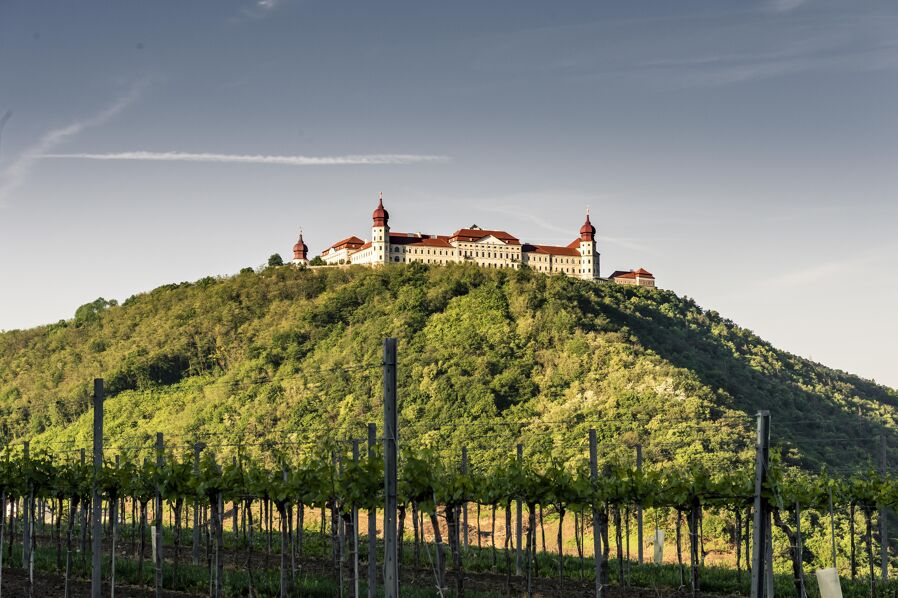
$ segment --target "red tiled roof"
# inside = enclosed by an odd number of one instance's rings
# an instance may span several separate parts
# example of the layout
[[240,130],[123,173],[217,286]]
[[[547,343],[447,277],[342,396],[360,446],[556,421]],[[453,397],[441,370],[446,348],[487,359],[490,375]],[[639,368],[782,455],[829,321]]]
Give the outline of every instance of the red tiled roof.
[[363,250],[371,247],[372,243],[369,241],[370,242],[366,242],[357,249],[359,250]]
[[580,238],[576,239],[566,246],[568,248],[574,248],[579,249],[579,245],[581,240],[579,239]]
[[580,235],[580,239],[587,241],[594,240],[594,236],[596,231],[595,227],[591,224],[588,211],[587,209],[586,219],[585,222],[579,231]]
[[363,240],[355,236],[352,236],[337,242],[327,249],[332,249],[337,250],[342,248],[345,246],[360,246],[364,244]]
[[416,245],[434,247],[452,247],[447,236],[443,235],[426,235],[418,233],[396,233],[390,232],[390,243],[393,245]]
[[641,268],[636,270],[626,271],[617,271],[613,272],[609,278],[636,279],[637,275],[642,278],[650,278],[654,279],[653,275],[647,271]]
[[446,247],[451,248],[453,247],[447,240],[439,238],[430,237],[426,238],[422,238],[417,242],[410,243],[410,245],[419,245],[433,247]]
[[416,233],[403,233],[390,231],[389,236],[389,242],[392,244],[406,244],[414,242],[425,236],[430,236]]
[[580,257],[580,250],[569,247],[565,247],[542,245],[523,244],[522,251],[526,253],[533,253],[565,256]]
[[382,194],[381,192],[378,205],[372,214],[374,226],[384,226],[388,222],[389,216],[388,212],[385,209],[382,202]]
[[492,236],[510,245],[519,245],[520,241],[515,237],[504,231],[480,229],[463,228],[456,231],[452,234],[450,238],[462,242],[474,242],[488,236]]

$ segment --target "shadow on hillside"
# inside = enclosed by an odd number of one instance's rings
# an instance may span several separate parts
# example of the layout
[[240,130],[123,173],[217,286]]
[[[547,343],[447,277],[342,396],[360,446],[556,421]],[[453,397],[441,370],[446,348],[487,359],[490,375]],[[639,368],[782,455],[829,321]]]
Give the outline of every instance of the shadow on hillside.
[[[898,411],[898,399],[874,383],[820,366],[777,350],[765,344],[743,344],[734,351],[708,328],[691,325],[688,320],[669,316],[656,307],[640,305],[638,315],[625,312],[606,303],[602,311],[614,324],[627,327],[643,346],[674,365],[691,371],[706,385],[716,391],[721,389],[733,397],[735,407],[750,416],[762,409],[771,412],[771,436],[774,446],[798,448],[800,459],[792,455],[789,460],[810,468],[825,466],[835,472],[842,473],[869,466],[879,456],[881,435],[887,440],[890,463],[898,457],[898,430],[888,427],[874,409],[882,405]],[[746,349],[773,352],[781,367],[764,371],[758,368],[769,366],[769,361],[759,360],[757,369],[749,364],[750,357],[740,351]]]

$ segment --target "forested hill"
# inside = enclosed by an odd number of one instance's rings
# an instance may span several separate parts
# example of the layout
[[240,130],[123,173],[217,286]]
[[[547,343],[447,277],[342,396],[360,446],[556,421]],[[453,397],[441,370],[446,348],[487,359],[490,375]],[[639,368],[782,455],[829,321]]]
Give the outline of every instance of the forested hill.
[[[728,464],[751,448],[756,410],[771,410],[774,442],[790,449],[785,457],[808,465],[862,463],[872,451],[866,440],[885,433],[898,448],[896,391],[775,349],[746,329],[671,292],[573,280],[522,271],[493,271],[470,266],[395,266],[372,268],[297,270],[288,266],[161,287],[112,306],[100,300],[79,309],[74,319],[33,329],[0,333],[0,423],[5,441],[32,440],[37,447],[89,446],[91,379],[104,377],[107,389],[106,430],[111,445],[131,446],[148,442],[157,430],[185,443],[199,434],[245,442],[269,438],[324,446],[328,440],[364,437],[364,423],[382,420],[381,351],[383,337],[399,337],[401,432],[405,445],[427,445],[446,452],[469,446],[474,459],[507,455],[520,440],[529,454],[567,459],[583,454],[588,428],[597,427],[602,455],[629,459],[634,443],[643,443],[648,460],[700,458]],[[847,434],[860,438],[857,444],[825,440]]]

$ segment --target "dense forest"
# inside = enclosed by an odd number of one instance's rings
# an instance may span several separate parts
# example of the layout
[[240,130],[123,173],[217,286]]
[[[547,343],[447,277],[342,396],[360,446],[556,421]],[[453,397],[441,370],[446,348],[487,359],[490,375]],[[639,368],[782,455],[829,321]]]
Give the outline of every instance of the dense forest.
[[[642,444],[646,458],[655,462],[696,459],[726,466],[750,457],[754,436],[753,415],[760,409],[771,410],[774,444],[781,459],[808,466],[864,464],[876,454],[874,440],[881,435],[898,442],[898,395],[897,391],[779,350],[718,314],[672,292],[576,280],[526,271],[492,271],[464,265],[430,267],[414,264],[374,269],[297,269],[285,266],[166,286],[128,298],[121,305],[100,299],[79,308],[72,319],[43,327],[0,333],[0,432],[7,443],[29,439],[35,444],[89,446],[92,378],[103,377],[107,388],[106,431],[110,444],[148,444],[157,430],[186,441],[206,433],[242,440],[287,439],[313,443],[364,437],[366,421],[382,421],[381,348],[384,336],[399,338],[400,427],[405,444],[455,452],[467,445],[473,462],[509,454],[520,441],[529,453],[561,462],[582,457],[589,428],[597,428],[603,457],[630,460],[633,446]],[[820,442],[832,434],[859,438],[858,443]]]

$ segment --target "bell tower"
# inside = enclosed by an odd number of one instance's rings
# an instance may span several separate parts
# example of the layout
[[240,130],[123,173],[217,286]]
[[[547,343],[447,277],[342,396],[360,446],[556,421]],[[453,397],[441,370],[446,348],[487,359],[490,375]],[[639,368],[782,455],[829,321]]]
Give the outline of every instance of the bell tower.
[[373,213],[373,220],[371,244],[372,248],[372,263],[383,264],[389,262],[389,253],[390,249],[389,240],[389,214],[383,205],[382,196],[382,191],[379,196],[379,202],[377,207]]
[[587,206],[586,219],[580,230],[579,249],[581,257],[580,262],[580,279],[593,280],[600,278],[600,256],[597,250],[595,239],[596,228],[590,222],[589,208]]

